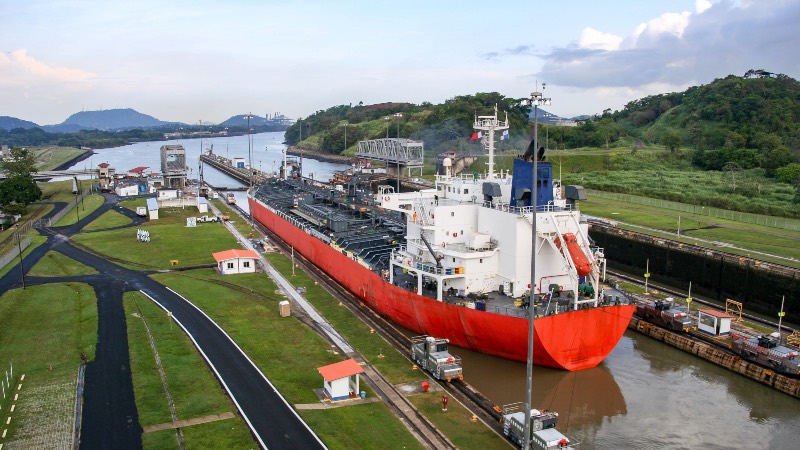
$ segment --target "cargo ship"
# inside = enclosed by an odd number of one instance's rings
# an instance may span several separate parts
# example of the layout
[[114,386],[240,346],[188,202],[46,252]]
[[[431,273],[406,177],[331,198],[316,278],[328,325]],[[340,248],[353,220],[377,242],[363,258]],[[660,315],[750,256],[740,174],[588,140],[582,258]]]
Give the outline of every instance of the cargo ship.
[[280,178],[268,180],[247,193],[251,216],[344,286],[377,313],[414,332],[448,339],[452,345],[519,361],[527,361],[528,318],[535,318],[533,364],[573,371],[597,366],[613,349],[625,331],[635,307],[600,285],[605,263],[602,249],[593,246],[588,235],[588,222],[578,211],[575,200],[585,197],[580,186],[567,186],[563,193],[549,162],[529,151],[514,160],[513,173],[493,171],[495,133],[508,129],[508,117],[500,121],[496,108],[492,116],[476,116],[474,126],[489,157],[488,169],[483,176],[451,173],[448,161],[444,161],[445,174],[437,175],[433,188],[404,193],[387,184],[361,185],[355,172],[346,187],[309,180],[282,170]]

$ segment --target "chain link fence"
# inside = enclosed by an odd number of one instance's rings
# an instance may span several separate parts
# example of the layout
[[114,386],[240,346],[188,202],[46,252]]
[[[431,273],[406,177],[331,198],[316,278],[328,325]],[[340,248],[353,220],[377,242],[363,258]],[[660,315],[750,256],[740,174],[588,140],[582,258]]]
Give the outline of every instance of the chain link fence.
[[762,215],[721,209],[712,207],[689,204],[628,194],[586,189],[587,195],[612,200],[661,208],[675,211],[752,224],[793,231],[800,231],[800,220],[795,219]]

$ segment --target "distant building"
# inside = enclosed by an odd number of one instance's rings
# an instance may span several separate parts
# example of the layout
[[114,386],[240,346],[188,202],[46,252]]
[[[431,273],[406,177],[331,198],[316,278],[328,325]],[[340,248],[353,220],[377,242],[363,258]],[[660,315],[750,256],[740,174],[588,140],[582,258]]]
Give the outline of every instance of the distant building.
[[245,273],[252,273],[256,271],[255,267],[258,254],[251,250],[232,249],[227,251],[217,252],[212,254],[217,263],[217,269],[220,274],[225,275]]
[[144,166],[139,166],[128,171],[128,176],[133,177],[141,177],[144,175],[144,171],[150,167]]

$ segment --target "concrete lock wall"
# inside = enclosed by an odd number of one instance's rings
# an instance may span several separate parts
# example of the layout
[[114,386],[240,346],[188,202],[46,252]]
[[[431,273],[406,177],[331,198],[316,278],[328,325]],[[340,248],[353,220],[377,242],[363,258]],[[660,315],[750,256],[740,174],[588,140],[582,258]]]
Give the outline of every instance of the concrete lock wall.
[[13,262],[15,258],[18,258],[20,251],[19,253],[20,246],[23,252],[30,244],[31,240],[30,236],[25,235],[17,245],[16,245],[8,252],[4,255],[0,256],[0,267],[4,267],[9,264]]

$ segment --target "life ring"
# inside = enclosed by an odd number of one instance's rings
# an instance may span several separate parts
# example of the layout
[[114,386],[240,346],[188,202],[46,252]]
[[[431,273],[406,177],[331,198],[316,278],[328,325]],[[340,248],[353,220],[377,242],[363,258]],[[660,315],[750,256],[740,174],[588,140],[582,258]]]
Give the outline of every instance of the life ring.
[[453,235],[453,237],[457,237],[458,233],[456,232],[454,232]]
[[389,196],[385,196],[384,199],[385,201],[389,201],[390,199],[390,197]]

